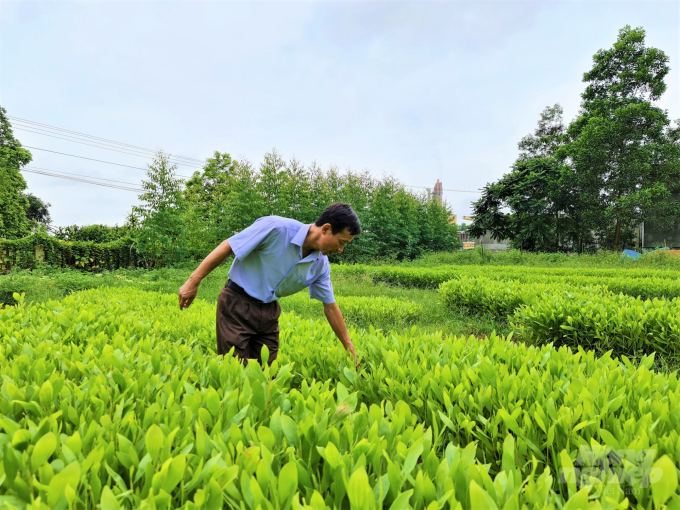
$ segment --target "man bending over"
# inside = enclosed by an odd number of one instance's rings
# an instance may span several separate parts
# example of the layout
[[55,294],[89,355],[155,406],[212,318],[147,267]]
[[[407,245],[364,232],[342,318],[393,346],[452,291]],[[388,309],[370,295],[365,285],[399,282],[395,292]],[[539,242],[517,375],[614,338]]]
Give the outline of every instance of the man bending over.
[[341,312],[335,300],[331,282],[328,255],[338,253],[360,233],[360,223],[356,214],[346,203],[334,203],[326,208],[314,224],[306,225],[296,220],[277,216],[269,216],[258,219],[248,228],[224,241],[208,255],[179,290],[179,309],[188,308],[197,295],[199,283],[233,253],[235,258],[229,272],[229,278],[218,299],[216,326],[218,354],[225,355],[234,347],[234,353],[247,366],[247,359],[255,359],[261,363],[261,351],[263,344],[269,348],[269,365],[277,358],[279,344],[279,318],[281,311],[278,299],[295,293],[308,286],[311,297],[323,303],[325,316],[339,340],[358,361]]

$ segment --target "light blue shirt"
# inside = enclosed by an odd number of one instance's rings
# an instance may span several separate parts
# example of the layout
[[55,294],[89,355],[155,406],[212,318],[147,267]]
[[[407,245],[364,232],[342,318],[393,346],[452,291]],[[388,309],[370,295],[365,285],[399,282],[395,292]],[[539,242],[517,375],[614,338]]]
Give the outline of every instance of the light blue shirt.
[[302,258],[302,246],[311,225],[302,223],[296,220],[275,216],[267,216],[257,220],[249,227],[228,239],[235,256],[235,259],[229,271],[229,277],[251,296],[265,302],[270,302],[298,292],[308,286],[311,297],[325,303],[334,303],[335,299],[330,278],[330,265],[327,257],[318,250],[314,250],[306,257]]

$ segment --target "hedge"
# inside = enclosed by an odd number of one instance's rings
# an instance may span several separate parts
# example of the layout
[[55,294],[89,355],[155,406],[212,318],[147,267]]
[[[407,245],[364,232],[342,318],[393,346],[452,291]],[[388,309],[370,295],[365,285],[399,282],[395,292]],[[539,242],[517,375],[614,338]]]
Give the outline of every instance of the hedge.
[[129,267],[137,267],[141,265],[141,257],[136,251],[134,242],[130,237],[107,243],[83,242],[71,242],[59,240],[45,234],[39,233],[17,240],[0,239],[0,272],[9,270],[13,268],[28,269],[34,269],[39,263],[45,263],[55,267],[67,267],[95,271],[106,269],[110,270]]

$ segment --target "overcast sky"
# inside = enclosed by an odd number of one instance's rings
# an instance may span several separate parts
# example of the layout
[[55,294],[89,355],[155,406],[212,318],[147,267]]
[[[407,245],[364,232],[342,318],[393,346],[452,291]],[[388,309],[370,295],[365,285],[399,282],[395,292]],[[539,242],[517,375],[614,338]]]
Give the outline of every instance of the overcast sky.
[[[680,118],[680,1],[398,1],[200,2],[196,1],[50,2],[0,0],[0,103],[11,116],[126,143],[204,160],[216,150],[259,164],[264,154],[274,148],[285,158],[372,172],[377,177],[391,173],[407,185],[432,187],[439,178],[447,189],[476,190],[506,173],[516,157],[519,138],[534,130],[541,109],[558,102],[564,107],[567,122],[576,115],[583,87],[582,74],[590,68],[594,52],[613,45],[619,29],[628,24],[647,29],[647,45],[662,49],[671,58],[667,92],[660,103],[674,119]],[[136,193],[26,173],[29,190],[52,204],[51,212],[55,225],[104,223],[121,225],[136,200]],[[138,183],[144,171],[34,150],[34,167]],[[149,160],[16,129],[15,134],[24,145],[143,168]],[[455,214],[468,215],[474,194],[444,192]],[[179,166],[179,172],[189,176],[193,169]]]

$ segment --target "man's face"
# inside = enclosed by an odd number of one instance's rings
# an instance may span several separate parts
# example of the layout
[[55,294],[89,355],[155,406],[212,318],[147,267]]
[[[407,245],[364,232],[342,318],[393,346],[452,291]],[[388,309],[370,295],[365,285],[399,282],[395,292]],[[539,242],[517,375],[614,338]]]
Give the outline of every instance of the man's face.
[[330,224],[325,224],[322,228],[322,233],[320,241],[321,246],[320,249],[323,255],[329,255],[337,253],[342,253],[347,243],[351,242],[355,236],[350,234],[347,228],[341,232],[334,235]]

